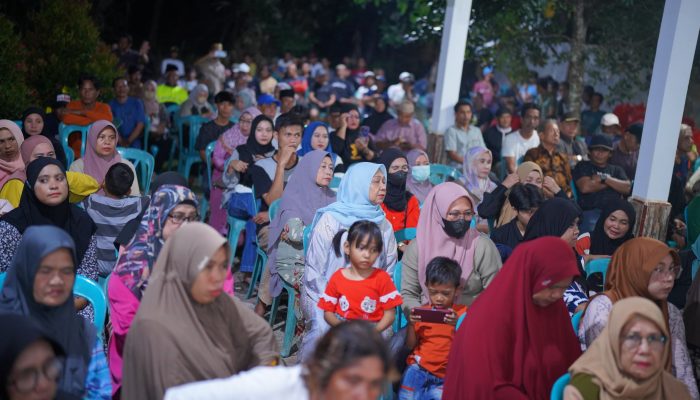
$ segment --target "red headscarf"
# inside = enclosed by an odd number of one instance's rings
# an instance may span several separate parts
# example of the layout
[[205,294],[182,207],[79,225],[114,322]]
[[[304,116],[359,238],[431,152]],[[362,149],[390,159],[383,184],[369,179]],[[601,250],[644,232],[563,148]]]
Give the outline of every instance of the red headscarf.
[[550,391],[553,384],[581,354],[580,345],[575,335],[563,300],[559,299],[544,308],[532,302],[532,295],[560,281],[577,276],[579,272],[570,247],[561,239],[554,237],[543,237],[518,246],[486,290],[481,294],[470,308],[467,317],[455,336],[449,357],[443,399],[549,399]]

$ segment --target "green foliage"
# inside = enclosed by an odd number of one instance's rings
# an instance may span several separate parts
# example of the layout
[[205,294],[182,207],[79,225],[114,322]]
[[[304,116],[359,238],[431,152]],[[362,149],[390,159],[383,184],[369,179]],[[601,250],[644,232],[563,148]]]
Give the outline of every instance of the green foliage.
[[30,86],[36,89],[38,100],[45,102],[54,98],[64,86],[69,88],[72,98],[77,96],[77,80],[80,75],[87,73],[95,76],[102,85],[102,99],[110,97],[112,79],[124,73],[115,69],[117,61],[100,39],[99,30],[89,15],[90,5],[87,0],[44,0],[38,12],[30,16],[30,27],[24,38],[30,61],[28,78]]
[[19,36],[14,31],[13,25],[5,16],[0,15],[0,94],[0,118],[8,118],[12,119],[19,118],[23,110],[27,104],[30,96],[29,89],[25,79],[26,69],[26,62],[25,50],[22,45]]

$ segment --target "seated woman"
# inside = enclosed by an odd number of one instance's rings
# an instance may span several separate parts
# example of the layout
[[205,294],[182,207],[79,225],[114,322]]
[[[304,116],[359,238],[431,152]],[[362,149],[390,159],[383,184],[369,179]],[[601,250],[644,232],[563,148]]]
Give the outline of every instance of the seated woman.
[[562,297],[564,290],[579,273],[575,258],[569,256],[571,250],[568,244],[558,238],[546,237],[518,246],[489,287],[469,309],[467,317],[456,333],[451,348],[444,388],[443,399],[449,400],[466,399],[494,400],[499,399],[525,400],[530,399],[548,399],[553,384],[581,354],[580,345],[573,333]]
[[13,122],[9,120],[0,120],[0,199],[7,200],[15,209],[19,204],[25,177],[25,167],[19,149],[24,139],[18,126]]
[[[394,231],[396,232],[406,228],[414,228],[417,226],[420,213],[420,205],[416,197],[406,190],[406,186],[408,173],[408,163],[406,158],[402,151],[396,148],[385,149],[378,161],[384,165],[388,173],[387,178],[386,196],[381,206]],[[399,250],[407,243],[399,243]]]
[[74,305],[73,288],[77,272],[76,247],[72,238],[62,229],[52,226],[33,226],[26,230],[17,248],[0,297],[0,312],[7,312],[29,316],[40,324],[64,350],[66,354],[66,364],[58,380],[58,399],[76,398],[103,399],[111,399],[111,385],[102,342],[92,323],[76,314]]
[[[91,176],[102,186],[105,176],[110,167],[118,162],[122,162],[130,167],[135,176],[138,177],[134,167],[130,161],[123,159],[116,149],[117,143],[117,129],[111,122],[104,120],[100,120],[93,123],[89,129],[87,139],[87,144],[84,156],[74,161],[69,167],[69,171],[84,173]],[[139,184],[137,177],[131,187],[131,196],[140,196]],[[99,190],[98,194],[104,194],[104,190]]]
[[[331,276],[340,268],[346,267],[347,263],[344,255],[336,255],[332,241],[336,234],[341,230],[346,230],[356,221],[367,220],[377,223],[381,230],[384,247],[374,266],[383,269],[391,275],[397,260],[397,246],[393,231],[380,206],[384,199],[386,191],[386,171],[384,165],[361,162],[353,165],[344,176],[339,188],[336,202],[318,210],[313,220],[307,251],[305,272],[302,281],[301,303],[305,324],[305,330],[299,354],[301,360],[306,360],[311,356],[317,340],[329,327],[323,316],[323,310],[317,307],[318,301],[324,292]],[[343,247],[346,240],[345,235],[340,242]]]
[[291,367],[260,367],[228,378],[190,384],[169,389],[166,393],[164,400],[192,400],[204,398],[211,400],[229,400],[234,392],[237,400],[272,399],[301,400],[324,399],[378,399],[387,380],[391,366],[389,353],[383,340],[370,324],[360,321],[348,321],[332,328],[321,338],[309,360]]
[[378,153],[377,148],[370,134],[375,132],[364,131],[361,127],[361,117],[357,106],[349,104],[345,104],[340,107],[346,108],[340,116],[340,127],[332,133],[330,137],[333,152],[342,158],[343,163],[338,172],[345,172],[352,164],[360,162],[371,162],[377,159]]
[[629,297],[616,302],[610,312],[608,323],[588,350],[568,369],[572,377],[571,382],[564,390],[564,400],[635,399],[655,399],[670,400],[691,398],[685,385],[674,377],[667,368],[670,364],[672,348],[666,321],[657,305],[647,299],[639,297]]
[[331,156],[334,168],[343,163],[342,158],[339,157],[333,152],[330,140],[328,125],[320,121],[316,121],[309,124],[304,130],[302,138],[301,147],[297,152],[297,155],[302,157],[309,152],[316,150],[322,150],[328,152]]
[[409,165],[410,171],[407,181],[406,189],[415,196],[420,204],[424,202],[428,194],[434,185],[430,182],[430,162],[427,153],[419,149],[415,149],[408,152],[406,156]]
[[25,140],[37,136],[42,136],[49,140],[56,153],[55,158],[59,160],[66,167],[66,155],[61,144],[56,138],[56,137],[59,132],[56,130],[52,131],[48,124],[46,115],[42,109],[38,107],[29,107],[22,113],[22,131]]
[[[306,154],[299,162],[291,176],[279,202],[277,214],[271,221],[269,231],[268,267],[270,271],[269,292],[270,298],[276,298],[282,291],[282,281],[292,285],[299,293],[305,265],[303,242],[304,228],[311,223],[317,210],[326,206],[335,201],[336,195],[329,187],[333,175],[333,167],[330,153],[319,150],[314,150]],[[263,298],[268,296],[260,296],[258,301],[263,302]],[[297,321],[301,321],[301,315],[297,315]]]
[[122,357],[125,340],[147,285],[157,258],[166,240],[186,222],[198,220],[196,195],[184,186],[166,184],[160,187],[152,196],[148,206],[133,237],[119,257],[108,283],[107,293],[112,329],[108,352],[110,369],[113,381],[113,392],[117,398],[121,386],[122,368]]
[[484,147],[479,146],[475,146],[470,148],[464,156],[463,169],[463,180],[462,182],[477,203],[477,207],[483,200],[485,194],[493,191],[496,187],[496,183],[490,179],[489,175],[491,171],[492,159],[491,151]]
[[670,371],[687,386],[688,391],[693,399],[698,399],[698,389],[693,373],[693,367],[689,357],[682,315],[678,309],[666,300],[680,271],[678,254],[660,241],[645,237],[631,239],[620,246],[613,256],[607,271],[606,290],[591,299],[582,317],[578,332],[579,340],[588,348],[600,334],[608,323],[610,311],[614,304],[625,298],[636,296],[644,297],[654,302],[660,309],[664,317],[664,325],[669,327],[672,353]]
[[[57,381],[63,369],[62,357],[66,354],[59,343],[54,340],[33,320],[29,317],[15,314],[0,314],[0,323],[3,339],[0,343],[0,391],[3,399],[14,400],[20,400],[29,399],[28,395],[35,396],[30,398],[51,399],[56,398],[58,385]],[[40,373],[44,373],[44,379],[36,379]]]
[[168,240],[158,258],[151,282],[129,332],[124,351],[124,361],[122,395],[123,399],[161,399],[168,388],[196,381],[227,377],[260,365],[271,365],[278,361],[277,345],[270,326],[237,299],[222,293],[229,257],[229,249],[226,239],[205,223],[193,222],[182,227]]
[[516,213],[516,217],[505,225],[502,225],[491,232],[490,237],[494,243],[503,245],[508,247],[512,250],[522,241],[528,224],[532,216],[544,201],[542,193],[535,185],[516,183],[510,190],[508,196],[508,206],[512,207]]
[[502,265],[500,256],[493,242],[485,235],[480,233],[475,229],[470,229],[470,222],[474,214],[474,203],[466,189],[453,182],[447,182],[435,186],[426,199],[418,222],[417,237],[405,248],[402,261],[401,294],[404,300],[404,310],[409,316],[411,309],[427,303],[428,293],[425,284],[425,273],[428,263],[433,259],[440,256],[449,258],[458,262],[462,269],[463,286],[459,298],[454,301],[460,304],[471,305],[479,294],[491,283]]
[[209,92],[207,85],[200,83],[191,91],[188,98],[180,107],[180,117],[199,116],[207,118],[214,118],[215,108],[208,102]]
[[[97,181],[89,175],[82,173],[67,171],[66,176],[69,188],[69,201],[72,203],[78,203],[90,195],[98,191],[100,187]],[[26,165],[40,157],[45,157],[57,159],[55,149],[49,139],[41,135],[34,135],[26,139],[20,147],[20,151],[26,167]]]

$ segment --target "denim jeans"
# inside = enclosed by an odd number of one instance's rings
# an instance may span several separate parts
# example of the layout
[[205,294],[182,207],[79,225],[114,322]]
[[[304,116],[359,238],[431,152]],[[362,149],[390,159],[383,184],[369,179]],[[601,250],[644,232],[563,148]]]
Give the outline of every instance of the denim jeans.
[[433,375],[416,364],[412,364],[405,370],[398,395],[398,400],[440,400],[442,397],[444,380]]

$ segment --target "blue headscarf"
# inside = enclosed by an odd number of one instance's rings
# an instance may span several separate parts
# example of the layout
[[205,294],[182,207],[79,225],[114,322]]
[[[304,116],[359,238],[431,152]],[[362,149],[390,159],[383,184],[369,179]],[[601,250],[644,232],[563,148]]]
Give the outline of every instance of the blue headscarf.
[[368,220],[378,224],[386,218],[381,206],[372,204],[369,200],[369,190],[372,178],[378,170],[382,172],[386,178],[387,172],[384,165],[366,162],[360,162],[351,165],[342,179],[340,185],[337,196],[337,201],[317,211],[313,223],[314,227],[323,214],[327,212],[331,214],[341,225],[348,227],[358,220]]
[[337,155],[333,152],[330,139],[330,133],[329,126],[325,123],[317,121],[309,124],[304,130],[301,145],[301,149],[297,150],[297,155],[302,156],[306,155],[306,153],[313,151],[311,143],[314,131],[317,127],[322,126],[326,128],[327,132],[329,132],[329,139],[328,144],[325,150],[326,152],[330,153],[334,166],[335,164]]

